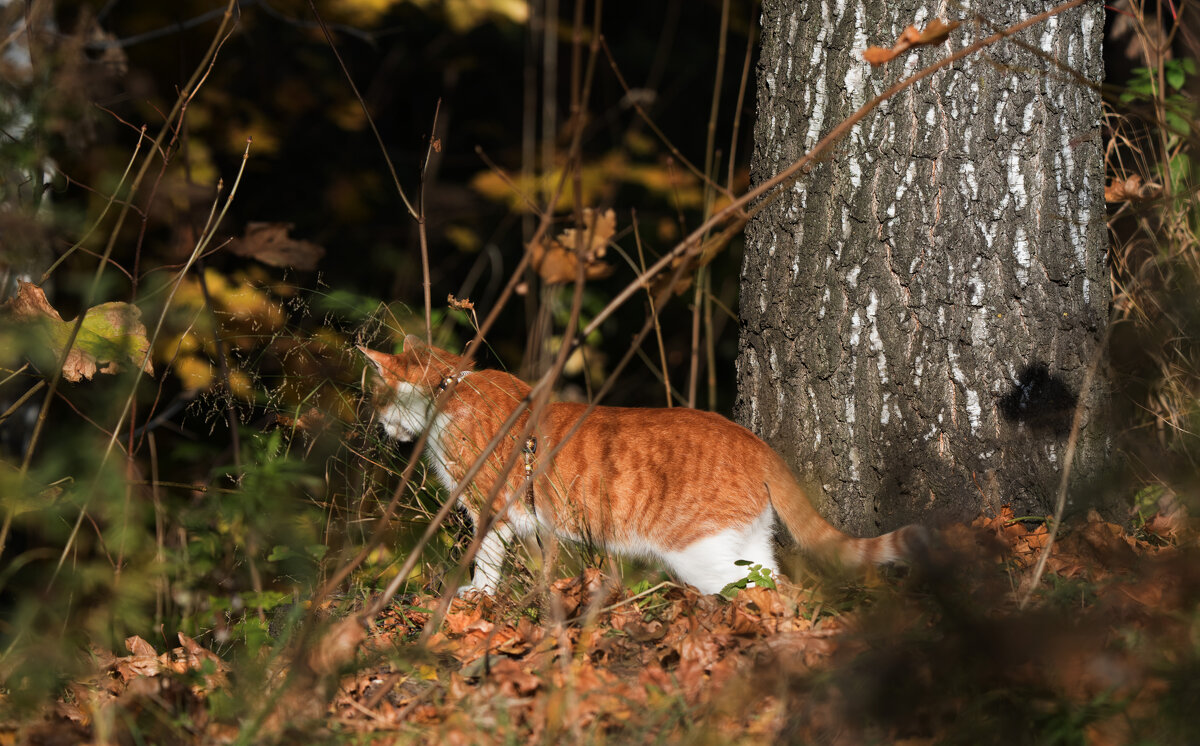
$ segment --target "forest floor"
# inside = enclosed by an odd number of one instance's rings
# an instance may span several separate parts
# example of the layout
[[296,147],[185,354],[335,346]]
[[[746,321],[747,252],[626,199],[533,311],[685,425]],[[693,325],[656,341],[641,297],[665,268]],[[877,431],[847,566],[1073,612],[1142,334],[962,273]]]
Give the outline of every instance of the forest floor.
[[262,662],[263,679],[238,682],[235,668],[200,643],[181,636],[181,647],[162,653],[138,636],[126,640],[129,656],[93,650],[94,675],[70,684],[60,699],[33,722],[0,724],[0,743],[302,742],[409,743],[695,742],[708,743],[1187,743],[1200,735],[1193,716],[1200,708],[1200,578],[1193,537],[1180,515],[1159,514],[1132,533],[1093,514],[1063,528],[1031,603],[1020,603],[1048,535],[1044,522],[1018,519],[1008,511],[943,530],[933,562],[923,569],[848,579],[817,575],[800,585],[738,589],[732,597],[704,596],[670,583],[634,591],[608,581],[596,569],[559,581],[532,603],[478,596],[453,599],[436,629],[429,625],[443,600],[435,596],[405,596],[365,629],[334,622],[302,655]]

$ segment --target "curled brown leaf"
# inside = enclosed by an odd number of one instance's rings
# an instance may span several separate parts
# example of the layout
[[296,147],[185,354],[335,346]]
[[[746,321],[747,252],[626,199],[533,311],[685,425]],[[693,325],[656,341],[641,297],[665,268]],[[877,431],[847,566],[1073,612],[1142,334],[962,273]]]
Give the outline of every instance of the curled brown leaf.
[[934,18],[923,30],[919,30],[913,25],[908,26],[900,35],[895,43],[889,50],[878,46],[871,46],[861,54],[868,63],[874,66],[885,64],[911,48],[933,45],[941,43],[947,39],[950,32],[961,24],[957,21],[948,23],[940,19]]
[[233,239],[229,246],[229,250],[236,255],[255,259],[267,265],[304,271],[314,270],[320,260],[326,253],[324,248],[313,242],[293,238],[288,234],[294,226],[290,223],[276,222],[249,222],[242,238]]
[[1143,183],[1142,178],[1135,174],[1123,180],[1115,179],[1106,186],[1104,194],[1106,203],[1129,202],[1151,199],[1158,197],[1162,191],[1161,185],[1151,182]]

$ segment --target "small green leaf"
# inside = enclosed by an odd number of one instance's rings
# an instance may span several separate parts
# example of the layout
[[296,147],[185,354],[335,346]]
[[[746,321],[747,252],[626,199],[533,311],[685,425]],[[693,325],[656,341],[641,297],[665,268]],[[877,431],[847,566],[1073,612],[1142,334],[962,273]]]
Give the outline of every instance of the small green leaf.
[[1169,132],[1179,135],[1186,136],[1190,130],[1190,128],[1188,120],[1174,111],[1167,111],[1165,114],[1165,123]]
[[1165,70],[1166,81],[1173,89],[1178,90],[1182,88],[1186,79],[1185,71],[1179,66],[1170,63]]

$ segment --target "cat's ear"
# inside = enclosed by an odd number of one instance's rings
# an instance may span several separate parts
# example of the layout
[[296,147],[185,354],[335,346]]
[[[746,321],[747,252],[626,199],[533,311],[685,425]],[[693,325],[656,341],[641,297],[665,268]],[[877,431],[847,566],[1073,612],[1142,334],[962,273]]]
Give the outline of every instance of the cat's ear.
[[407,334],[404,339],[404,343],[403,348],[406,353],[414,350],[427,348],[429,346],[420,338],[413,334]]
[[376,373],[382,376],[384,372],[384,367],[387,360],[392,356],[387,354],[369,349],[360,345],[356,347],[364,356]]

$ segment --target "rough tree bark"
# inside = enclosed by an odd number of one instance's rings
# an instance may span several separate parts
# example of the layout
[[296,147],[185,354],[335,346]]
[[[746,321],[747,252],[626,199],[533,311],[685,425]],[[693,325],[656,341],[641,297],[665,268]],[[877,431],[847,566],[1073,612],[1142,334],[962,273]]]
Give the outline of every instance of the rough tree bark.
[[[823,513],[847,530],[866,535],[907,523],[962,519],[1010,502],[1019,513],[1046,514],[1053,506],[1073,412],[1082,380],[1103,338],[1109,303],[1099,93],[1076,76],[1097,85],[1102,79],[1103,5],[1098,1],[1067,12],[937,74],[874,111],[823,162],[749,224],[742,275],[737,417],[789,459]],[[904,27],[947,14],[945,3],[910,0],[764,0],[752,179],[759,183],[793,162],[842,119],[897,79],[991,32],[1054,6],[1041,0],[974,0],[948,11],[965,22],[948,43],[871,70],[859,53],[871,43],[889,47]],[[1084,400],[1084,426],[1073,474],[1093,474],[1106,457],[1106,386],[1101,375]],[[977,12],[995,26],[974,23]]]

